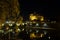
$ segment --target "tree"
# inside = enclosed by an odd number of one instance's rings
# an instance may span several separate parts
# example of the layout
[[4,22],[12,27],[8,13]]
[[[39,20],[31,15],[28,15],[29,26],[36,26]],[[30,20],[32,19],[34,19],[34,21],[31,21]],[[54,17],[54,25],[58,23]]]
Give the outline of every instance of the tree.
[[0,24],[4,23],[6,20],[7,19],[11,19],[11,18],[15,20],[16,20],[16,18],[19,14],[20,13],[18,0],[0,0]]

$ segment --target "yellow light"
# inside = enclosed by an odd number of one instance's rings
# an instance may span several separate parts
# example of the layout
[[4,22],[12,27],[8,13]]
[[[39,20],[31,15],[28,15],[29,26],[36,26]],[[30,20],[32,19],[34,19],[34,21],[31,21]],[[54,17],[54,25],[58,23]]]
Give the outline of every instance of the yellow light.
[[36,37],[34,33],[33,32],[30,36],[30,38],[35,38]]
[[44,35],[45,34],[41,34],[40,37],[42,38]]
[[4,26],[4,24],[1,25]]
[[30,20],[35,20],[36,19],[37,21],[37,16],[36,16],[32,14],[30,16]]
[[10,27],[6,27],[6,30],[10,29],[8,28]]
[[43,21],[44,21],[44,17],[42,15],[40,20]]
[[37,17],[35,16],[30,16],[30,19],[33,20],[37,19]]
[[20,26],[20,23],[16,23],[17,26]]
[[16,30],[17,34],[19,31],[18,27]]
[[9,24],[9,26],[13,26],[13,24]]

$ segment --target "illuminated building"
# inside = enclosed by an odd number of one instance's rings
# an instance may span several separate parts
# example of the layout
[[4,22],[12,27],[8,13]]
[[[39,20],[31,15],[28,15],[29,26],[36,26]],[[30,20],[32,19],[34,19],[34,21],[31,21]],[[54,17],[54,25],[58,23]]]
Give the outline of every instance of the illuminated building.
[[32,14],[34,13],[30,14],[30,17],[29,17],[31,21],[37,20],[44,21],[44,17],[38,14]]
[[37,20],[37,16],[33,14],[30,14],[30,20]]

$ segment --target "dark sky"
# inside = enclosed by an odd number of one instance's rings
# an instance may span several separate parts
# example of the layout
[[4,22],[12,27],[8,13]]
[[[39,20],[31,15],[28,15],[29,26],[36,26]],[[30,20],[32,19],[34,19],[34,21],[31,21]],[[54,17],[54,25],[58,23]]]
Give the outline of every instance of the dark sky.
[[[20,8],[21,12],[21,15],[26,19],[27,19],[29,14],[32,12],[38,12],[36,13],[41,14],[46,17],[49,18],[53,19],[54,18],[58,15],[54,13],[57,13],[56,9],[58,8],[54,8],[55,6],[52,1],[49,5],[48,0],[40,0],[42,1],[38,0],[20,0],[20,6],[21,10]],[[53,7],[53,5],[54,5],[54,6]]]

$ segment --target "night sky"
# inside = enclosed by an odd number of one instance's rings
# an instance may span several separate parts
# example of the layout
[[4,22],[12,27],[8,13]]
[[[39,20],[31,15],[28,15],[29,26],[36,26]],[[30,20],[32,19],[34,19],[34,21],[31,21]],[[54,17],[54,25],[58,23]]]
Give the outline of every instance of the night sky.
[[[48,0],[40,0],[42,1],[38,0],[20,0],[20,2],[19,0],[20,6],[21,10],[20,8],[21,12],[20,14],[26,19],[27,19],[29,14],[33,12],[37,12],[37,13],[42,15],[48,18],[49,19],[55,20],[56,16],[58,16],[58,15],[54,13],[57,13],[57,9],[56,11],[57,8],[54,8],[55,6],[52,1],[49,5]],[[56,5],[57,5],[57,4],[56,3]]]

